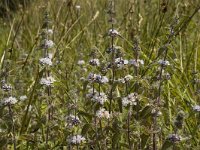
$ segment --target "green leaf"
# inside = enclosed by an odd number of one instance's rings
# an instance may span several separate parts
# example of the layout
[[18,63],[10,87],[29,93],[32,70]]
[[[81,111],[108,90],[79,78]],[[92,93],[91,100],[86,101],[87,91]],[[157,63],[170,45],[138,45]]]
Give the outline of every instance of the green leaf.
[[141,119],[145,119],[149,117],[150,116],[152,111],[152,107],[149,105],[146,106],[142,109],[140,113],[140,117]]
[[92,127],[91,124],[88,123],[83,126],[81,134],[84,135],[88,132],[88,130]]
[[168,141],[170,140],[165,140],[164,144],[162,145],[162,149],[160,150],[169,150],[170,147],[173,146],[172,142]]

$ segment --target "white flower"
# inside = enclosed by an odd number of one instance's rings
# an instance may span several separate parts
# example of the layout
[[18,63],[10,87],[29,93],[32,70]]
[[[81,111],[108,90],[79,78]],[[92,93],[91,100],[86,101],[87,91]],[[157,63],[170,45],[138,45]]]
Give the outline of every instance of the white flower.
[[128,60],[125,60],[121,58],[117,58],[115,59],[115,63],[117,67],[117,68],[121,69],[126,65],[128,64]]
[[1,88],[5,91],[9,91],[12,90],[12,86],[8,84],[4,83],[3,84]]
[[4,98],[4,103],[5,105],[10,104],[12,105],[17,103],[17,99],[14,97],[11,96],[7,98]]
[[133,79],[133,76],[129,75],[128,75],[124,77],[124,81],[127,82]]
[[126,97],[122,98],[122,105],[126,107],[126,106],[130,105],[133,106],[131,105],[136,105],[137,104],[136,100],[137,98],[137,94],[136,93],[132,93],[130,94]]
[[95,66],[99,66],[100,64],[99,59],[91,59],[89,62],[90,65]]
[[107,95],[104,93],[95,93],[95,94],[91,99],[92,101],[100,103],[102,105],[108,100]]
[[52,48],[54,46],[54,42],[51,40],[45,40],[45,48]]
[[83,60],[79,60],[77,64],[81,66],[85,64],[85,61]]
[[165,66],[169,66],[170,65],[169,61],[165,60],[166,61],[162,60],[160,60],[157,62],[161,65]]
[[181,141],[181,137],[177,134],[169,134],[167,138],[169,140],[172,142],[176,142]]
[[51,76],[50,76],[46,78],[41,78],[40,83],[41,84],[47,86],[51,86],[55,81],[55,79]]
[[20,96],[19,100],[20,98],[20,101],[23,101],[27,99],[27,96],[25,95],[21,96]]
[[124,79],[125,78],[121,78],[117,80],[114,80],[119,83],[124,83],[122,84],[126,83]]
[[52,29],[48,29],[47,32],[49,35],[53,34],[53,30]]
[[96,112],[96,116],[100,119],[104,118],[109,119],[110,117],[110,116],[109,112],[104,109],[105,108],[99,108],[101,109]]
[[133,59],[129,60],[129,62],[130,64],[136,66],[134,67],[139,67],[140,65],[144,65],[144,61],[139,59],[137,59],[137,61],[134,59]]
[[93,89],[90,89],[88,94],[86,94],[86,98],[89,99],[94,102],[97,102],[103,105],[108,99],[106,94],[104,93],[98,93],[95,89],[93,93]]
[[194,107],[193,105],[193,110],[199,112],[200,112],[200,105],[195,105]]
[[80,9],[81,8],[80,5],[76,5],[76,7],[75,5],[76,9]]
[[53,58],[53,54],[51,53],[49,53],[48,56],[49,59],[52,59]]
[[70,115],[66,117],[66,120],[70,126],[76,125],[80,123],[81,123],[81,122],[78,116],[75,116],[70,114]]
[[91,82],[95,82],[103,84],[109,82],[108,78],[106,76],[102,76],[98,74],[96,74],[90,73],[88,76],[88,81]]
[[110,29],[108,33],[109,36],[115,36],[120,35],[118,31],[114,29]]
[[69,141],[71,144],[79,144],[85,141],[86,139],[81,135],[76,135],[72,137],[71,137]]
[[39,60],[42,65],[52,66],[52,62],[50,58],[46,57],[47,58],[42,58]]

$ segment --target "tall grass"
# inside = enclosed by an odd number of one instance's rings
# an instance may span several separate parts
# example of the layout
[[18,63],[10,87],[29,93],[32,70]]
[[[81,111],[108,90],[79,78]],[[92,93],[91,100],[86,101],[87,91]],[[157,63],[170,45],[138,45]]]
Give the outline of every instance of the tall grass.
[[[189,1],[185,0],[153,0],[149,1],[131,0],[87,0],[83,1],[77,0],[59,0],[43,1],[35,0],[26,8],[20,9],[10,17],[6,19],[1,19],[0,24],[1,83],[0,126],[0,149],[102,149],[113,150],[128,149],[135,150],[146,149],[161,150],[170,149],[200,149],[199,114],[200,110],[199,91],[199,31],[199,17],[200,5],[198,0]],[[45,82],[49,77],[53,77],[55,81]],[[55,44],[45,43],[51,40]]]

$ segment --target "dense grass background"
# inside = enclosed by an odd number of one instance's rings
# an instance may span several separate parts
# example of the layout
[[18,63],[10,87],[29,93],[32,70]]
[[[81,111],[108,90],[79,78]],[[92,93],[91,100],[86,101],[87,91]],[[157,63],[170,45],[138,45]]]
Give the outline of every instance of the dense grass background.
[[[195,111],[193,107],[199,104],[199,70],[200,64],[199,60],[200,24],[200,0],[113,0],[115,5],[115,20],[114,28],[121,34],[113,40],[114,44],[120,47],[120,55],[125,59],[143,59],[145,64],[138,67],[130,66],[116,72],[116,79],[121,78],[129,74],[133,76],[133,80],[126,85],[121,84],[115,85],[110,82],[100,86],[101,92],[105,92],[110,99],[109,91],[113,90],[112,95],[111,119],[98,119],[94,114],[103,106],[106,110],[110,110],[110,102],[106,103],[102,106],[85,98],[89,88],[94,85],[87,82],[88,73],[93,72],[106,75],[111,80],[113,69],[108,69],[106,73],[102,71],[104,66],[112,61],[112,56],[105,51],[113,44],[107,32],[112,28],[109,22],[109,0],[36,0],[24,7],[16,7],[23,2],[12,1],[8,9],[2,1],[0,5],[0,10],[5,9],[0,22],[0,32],[1,80],[6,78],[8,83],[14,88],[8,92],[1,90],[1,103],[5,97],[12,95],[18,99],[25,94],[28,98],[24,101],[19,101],[14,105],[0,105],[0,149],[101,149],[175,149],[180,150],[185,149],[198,150],[200,146],[199,117],[199,110]],[[43,54],[40,46],[43,39],[41,35],[44,25],[46,11],[49,15],[49,26],[54,32],[49,38],[56,44],[48,51],[53,54],[53,66],[45,68],[38,63]],[[122,98],[133,92],[138,93],[139,101],[136,106],[125,108],[121,106]],[[49,71],[56,80],[54,87],[46,88],[40,85],[40,79]],[[76,145],[70,144],[68,139],[75,134],[81,134],[86,138],[85,142]],[[71,128],[65,117],[71,114],[77,116],[82,120],[80,124]],[[169,61],[170,65],[163,68],[162,79],[159,78],[161,67],[157,62],[165,58]],[[101,67],[93,67],[88,63],[92,56],[100,60]],[[170,133],[183,137],[175,142],[169,138]],[[87,63],[82,66],[77,65],[78,60],[83,60]],[[94,83],[95,90],[99,90],[99,85]],[[159,110],[159,117],[155,117],[155,111]],[[156,101],[160,97],[160,104]],[[96,55],[90,55],[95,51]],[[156,140],[152,136],[156,134]],[[171,76],[168,80],[164,78]],[[51,114],[49,119],[49,110]],[[49,133],[47,141],[47,133]]]

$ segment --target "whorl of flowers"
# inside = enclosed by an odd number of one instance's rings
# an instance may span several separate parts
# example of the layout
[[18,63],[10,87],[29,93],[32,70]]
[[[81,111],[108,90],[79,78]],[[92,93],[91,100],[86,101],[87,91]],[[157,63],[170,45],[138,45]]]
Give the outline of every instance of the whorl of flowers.
[[86,138],[81,135],[76,135],[72,137],[69,139],[69,142],[72,144],[76,144],[74,145],[79,144],[80,144],[84,142],[85,142],[86,139],[84,139]]
[[95,66],[99,66],[100,64],[99,59],[94,58],[96,59],[91,59],[89,62],[90,65]]
[[193,105],[193,110],[197,112],[200,112],[200,105],[195,105],[194,107]]
[[51,76],[49,76],[45,78],[41,78],[40,83],[41,85],[50,86],[55,82],[55,79]]
[[40,58],[40,60],[39,60],[42,65],[51,66],[52,66],[52,62],[50,58],[48,57],[44,57],[46,58]]
[[169,135],[168,135],[167,139],[170,140],[170,141],[176,143],[174,142],[178,142],[181,141],[181,137],[177,134],[171,134]]
[[21,101],[25,101],[27,98],[27,96],[25,95],[23,95],[19,97],[20,102]]
[[135,67],[139,67],[140,65],[144,65],[144,61],[140,59],[134,60],[136,59],[131,59],[130,61],[129,59],[129,64],[135,66]]
[[52,48],[54,46],[54,42],[51,40],[49,40],[45,39],[44,42],[44,47],[47,48]]
[[12,90],[12,86],[8,84],[4,83],[6,84],[3,84],[1,88],[3,89],[1,90],[8,91]]
[[85,61],[84,60],[80,60],[76,63],[81,66],[85,64]]
[[118,35],[120,35],[118,31],[114,29],[110,29],[108,33],[109,36],[114,37]]
[[107,95],[104,93],[99,93],[96,91],[95,90],[93,94],[93,90],[89,90],[89,92],[86,96],[87,98],[94,102],[100,103],[102,105],[107,101],[108,101]]
[[100,108],[96,113],[97,118],[101,119],[104,118],[109,119],[110,117],[109,111],[107,111],[103,108]]
[[136,93],[132,93],[130,94],[126,97],[122,98],[122,105],[126,107],[126,106],[130,105],[133,106],[131,105],[136,105],[137,104],[136,99],[137,101],[137,94]]
[[90,73],[88,76],[88,81],[91,82],[95,82],[103,84],[109,82],[108,78],[106,76],[102,76],[98,74],[96,74]]
[[128,63],[128,60],[126,60],[120,57],[121,58],[116,58],[115,60],[115,64],[117,68],[121,69],[125,66],[128,65],[129,61]]
[[170,65],[169,61],[165,60],[159,60],[158,63],[163,66],[169,66]]
[[69,126],[77,125],[81,123],[81,122],[78,116],[72,115],[70,115],[66,117],[66,120]]
[[17,103],[19,101],[14,97],[11,96],[7,98],[4,98],[4,104],[7,105],[13,105]]

